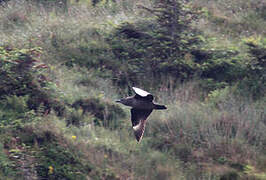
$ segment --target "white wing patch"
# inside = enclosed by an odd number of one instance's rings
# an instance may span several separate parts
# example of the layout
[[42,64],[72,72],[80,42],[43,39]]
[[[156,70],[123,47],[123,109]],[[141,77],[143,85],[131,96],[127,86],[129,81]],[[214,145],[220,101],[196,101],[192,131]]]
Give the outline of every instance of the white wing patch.
[[139,96],[145,97],[151,93],[149,93],[141,89],[136,87],[132,87],[136,94],[141,95]]
[[141,124],[141,120],[138,125],[134,126],[133,127],[134,130],[136,131],[140,128]]

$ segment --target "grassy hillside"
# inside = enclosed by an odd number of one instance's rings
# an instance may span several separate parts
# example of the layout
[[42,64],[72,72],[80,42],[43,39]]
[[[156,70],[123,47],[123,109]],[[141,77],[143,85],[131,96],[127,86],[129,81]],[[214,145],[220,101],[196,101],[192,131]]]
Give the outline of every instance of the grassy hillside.
[[[224,0],[211,2],[206,0],[190,1],[167,0],[155,1],[89,1],[84,0],[76,1],[69,0],[63,1],[22,1],[10,0],[1,4],[0,9],[0,179],[173,179],[253,179],[266,180],[266,111],[265,84],[266,72],[265,2],[261,0],[230,1]],[[115,104],[116,99],[133,94],[131,86],[140,87],[154,94],[156,101],[167,105],[168,109],[160,112],[154,111],[149,118],[143,140],[139,144],[135,140],[131,125],[129,108]]]

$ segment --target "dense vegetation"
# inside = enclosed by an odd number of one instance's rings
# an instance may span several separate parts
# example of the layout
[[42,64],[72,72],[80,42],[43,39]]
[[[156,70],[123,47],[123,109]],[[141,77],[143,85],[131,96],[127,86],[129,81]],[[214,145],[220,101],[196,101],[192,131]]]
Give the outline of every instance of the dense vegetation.
[[[11,0],[1,2],[0,8],[0,179],[222,179],[266,179],[266,97],[266,37],[265,2],[261,0],[218,1],[146,0],[139,2],[131,0],[120,1],[58,0],[31,0],[23,1]],[[167,105],[168,110],[160,113],[155,112],[150,116],[142,142],[137,144],[131,128],[129,109],[116,104],[114,100],[123,96],[132,95],[131,86],[140,87],[154,94],[156,101]]]

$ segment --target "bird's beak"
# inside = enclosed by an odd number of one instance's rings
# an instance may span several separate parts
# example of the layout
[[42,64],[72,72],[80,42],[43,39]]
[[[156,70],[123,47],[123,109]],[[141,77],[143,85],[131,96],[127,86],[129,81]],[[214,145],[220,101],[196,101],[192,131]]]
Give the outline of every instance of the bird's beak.
[[114,102],[121,103],[121,100],[117,100]]

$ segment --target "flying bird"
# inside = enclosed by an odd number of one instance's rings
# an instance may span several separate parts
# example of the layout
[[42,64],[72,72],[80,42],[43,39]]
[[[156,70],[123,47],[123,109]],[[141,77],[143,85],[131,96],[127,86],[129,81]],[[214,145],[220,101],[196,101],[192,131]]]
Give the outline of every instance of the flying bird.
[[131,110],[131,119],[132,125],[136,139],[139,143],[140,142],[143,136],[145,128],[146,120],[153,110],[162,110],[167,109],[166,106],[162,105],[154,104],[153,101],[154,98],[153,95],[139,88],[135,87],[133,87],[134,92],[137,93],[133,96],[124,98],[116,101],[116,102],[124,104],[124,105],[132,107]]

